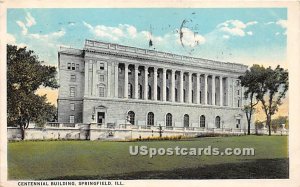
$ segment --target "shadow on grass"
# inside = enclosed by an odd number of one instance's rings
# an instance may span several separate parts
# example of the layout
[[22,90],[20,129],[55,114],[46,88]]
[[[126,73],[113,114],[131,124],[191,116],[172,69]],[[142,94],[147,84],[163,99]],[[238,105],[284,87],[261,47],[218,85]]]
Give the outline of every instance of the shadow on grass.
[[105,176],[66,176],[48,179],[49,180],[97,180],[103,179],[110,180],[120,180],[149,179],[285,179],[289,177],[289,163],[288,159],[260,159],[256,160],[251,160],[241,163],[230,163],[213,165],[209,165],[196,168],[190,168],[178,169],[167,171],[148,171],[127,173],[115,175]]

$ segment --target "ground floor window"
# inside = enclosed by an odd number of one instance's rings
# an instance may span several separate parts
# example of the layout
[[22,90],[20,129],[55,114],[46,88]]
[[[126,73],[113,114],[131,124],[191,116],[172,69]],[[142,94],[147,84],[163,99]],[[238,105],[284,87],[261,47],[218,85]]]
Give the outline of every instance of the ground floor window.
[[154,113],[153,112],[149,112],[147,116],[147,125],[149,126],[153,126],[154,124]]
[[74,123],[75,122],[75,118],[74,115],[70,115],[69,118],[69,123]]
[[134,125],[135,123],[135,113],[133,111],[129,111],[128,114],[128,120],[130,124]]
[[201,115],[200,120],[200,127],[205,127],[205,116],[203,115]]
[[215,124],[216,128],[220,128],[220,117],[218,115],[215,119]]
[[172,114],[168,113],[166,116],[166,126],[172,126]]
[[186,114],[184,116],[184,127],[189,127],[189,116],[190,115]]

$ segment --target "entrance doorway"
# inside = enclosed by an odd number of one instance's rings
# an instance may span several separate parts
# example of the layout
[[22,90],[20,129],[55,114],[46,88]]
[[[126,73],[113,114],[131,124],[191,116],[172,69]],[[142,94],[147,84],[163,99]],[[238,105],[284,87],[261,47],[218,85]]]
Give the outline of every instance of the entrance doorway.
[[101,124],[105,124],[105,112],[98,112],[97,123]]

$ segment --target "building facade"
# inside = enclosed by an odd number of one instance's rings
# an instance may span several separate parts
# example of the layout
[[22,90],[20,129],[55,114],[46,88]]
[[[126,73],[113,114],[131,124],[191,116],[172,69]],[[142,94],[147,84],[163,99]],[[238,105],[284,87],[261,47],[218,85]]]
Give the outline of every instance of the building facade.
[[83,49],[62,48],[58,54],[59,66],[59,80],[60,84],[58,100],[58,122],[67,123],[95,123],[114,126],[129,124],[140,126],[154,126],[175,127],[223,128],[244,129],[246,125],[246,120],[241,109],[243,105],[243,89],[240,85],[238,77],[246,71],[247,66],[234,63],[228,63],[209,60],[138,48],[90,40],[86,40]]

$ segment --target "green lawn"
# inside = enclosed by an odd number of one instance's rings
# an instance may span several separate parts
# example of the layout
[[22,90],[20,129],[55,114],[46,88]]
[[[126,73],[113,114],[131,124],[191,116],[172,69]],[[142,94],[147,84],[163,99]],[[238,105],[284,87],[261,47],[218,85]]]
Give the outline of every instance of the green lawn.
[[[288,178],[288,137],[284,136],[243,136],[239,137],[222,137],[200,138],[191,140],[177,141],[128,142],[75,141],[38,141],[12,142],[8,144],[8,175],[9,179],[156,179],[160,178],[169,179],[175,179],[179,178],[192,179],[233,178]],[[130,156],[129,151],[129,145],[146,145],[149,147],[199,147],[204,147],[211,146],[220,148],[221,150],[227,147],[233,148],[240,147],[251,147],[255,148],[255,156],[157,156],[150,159],[149,156]]]

